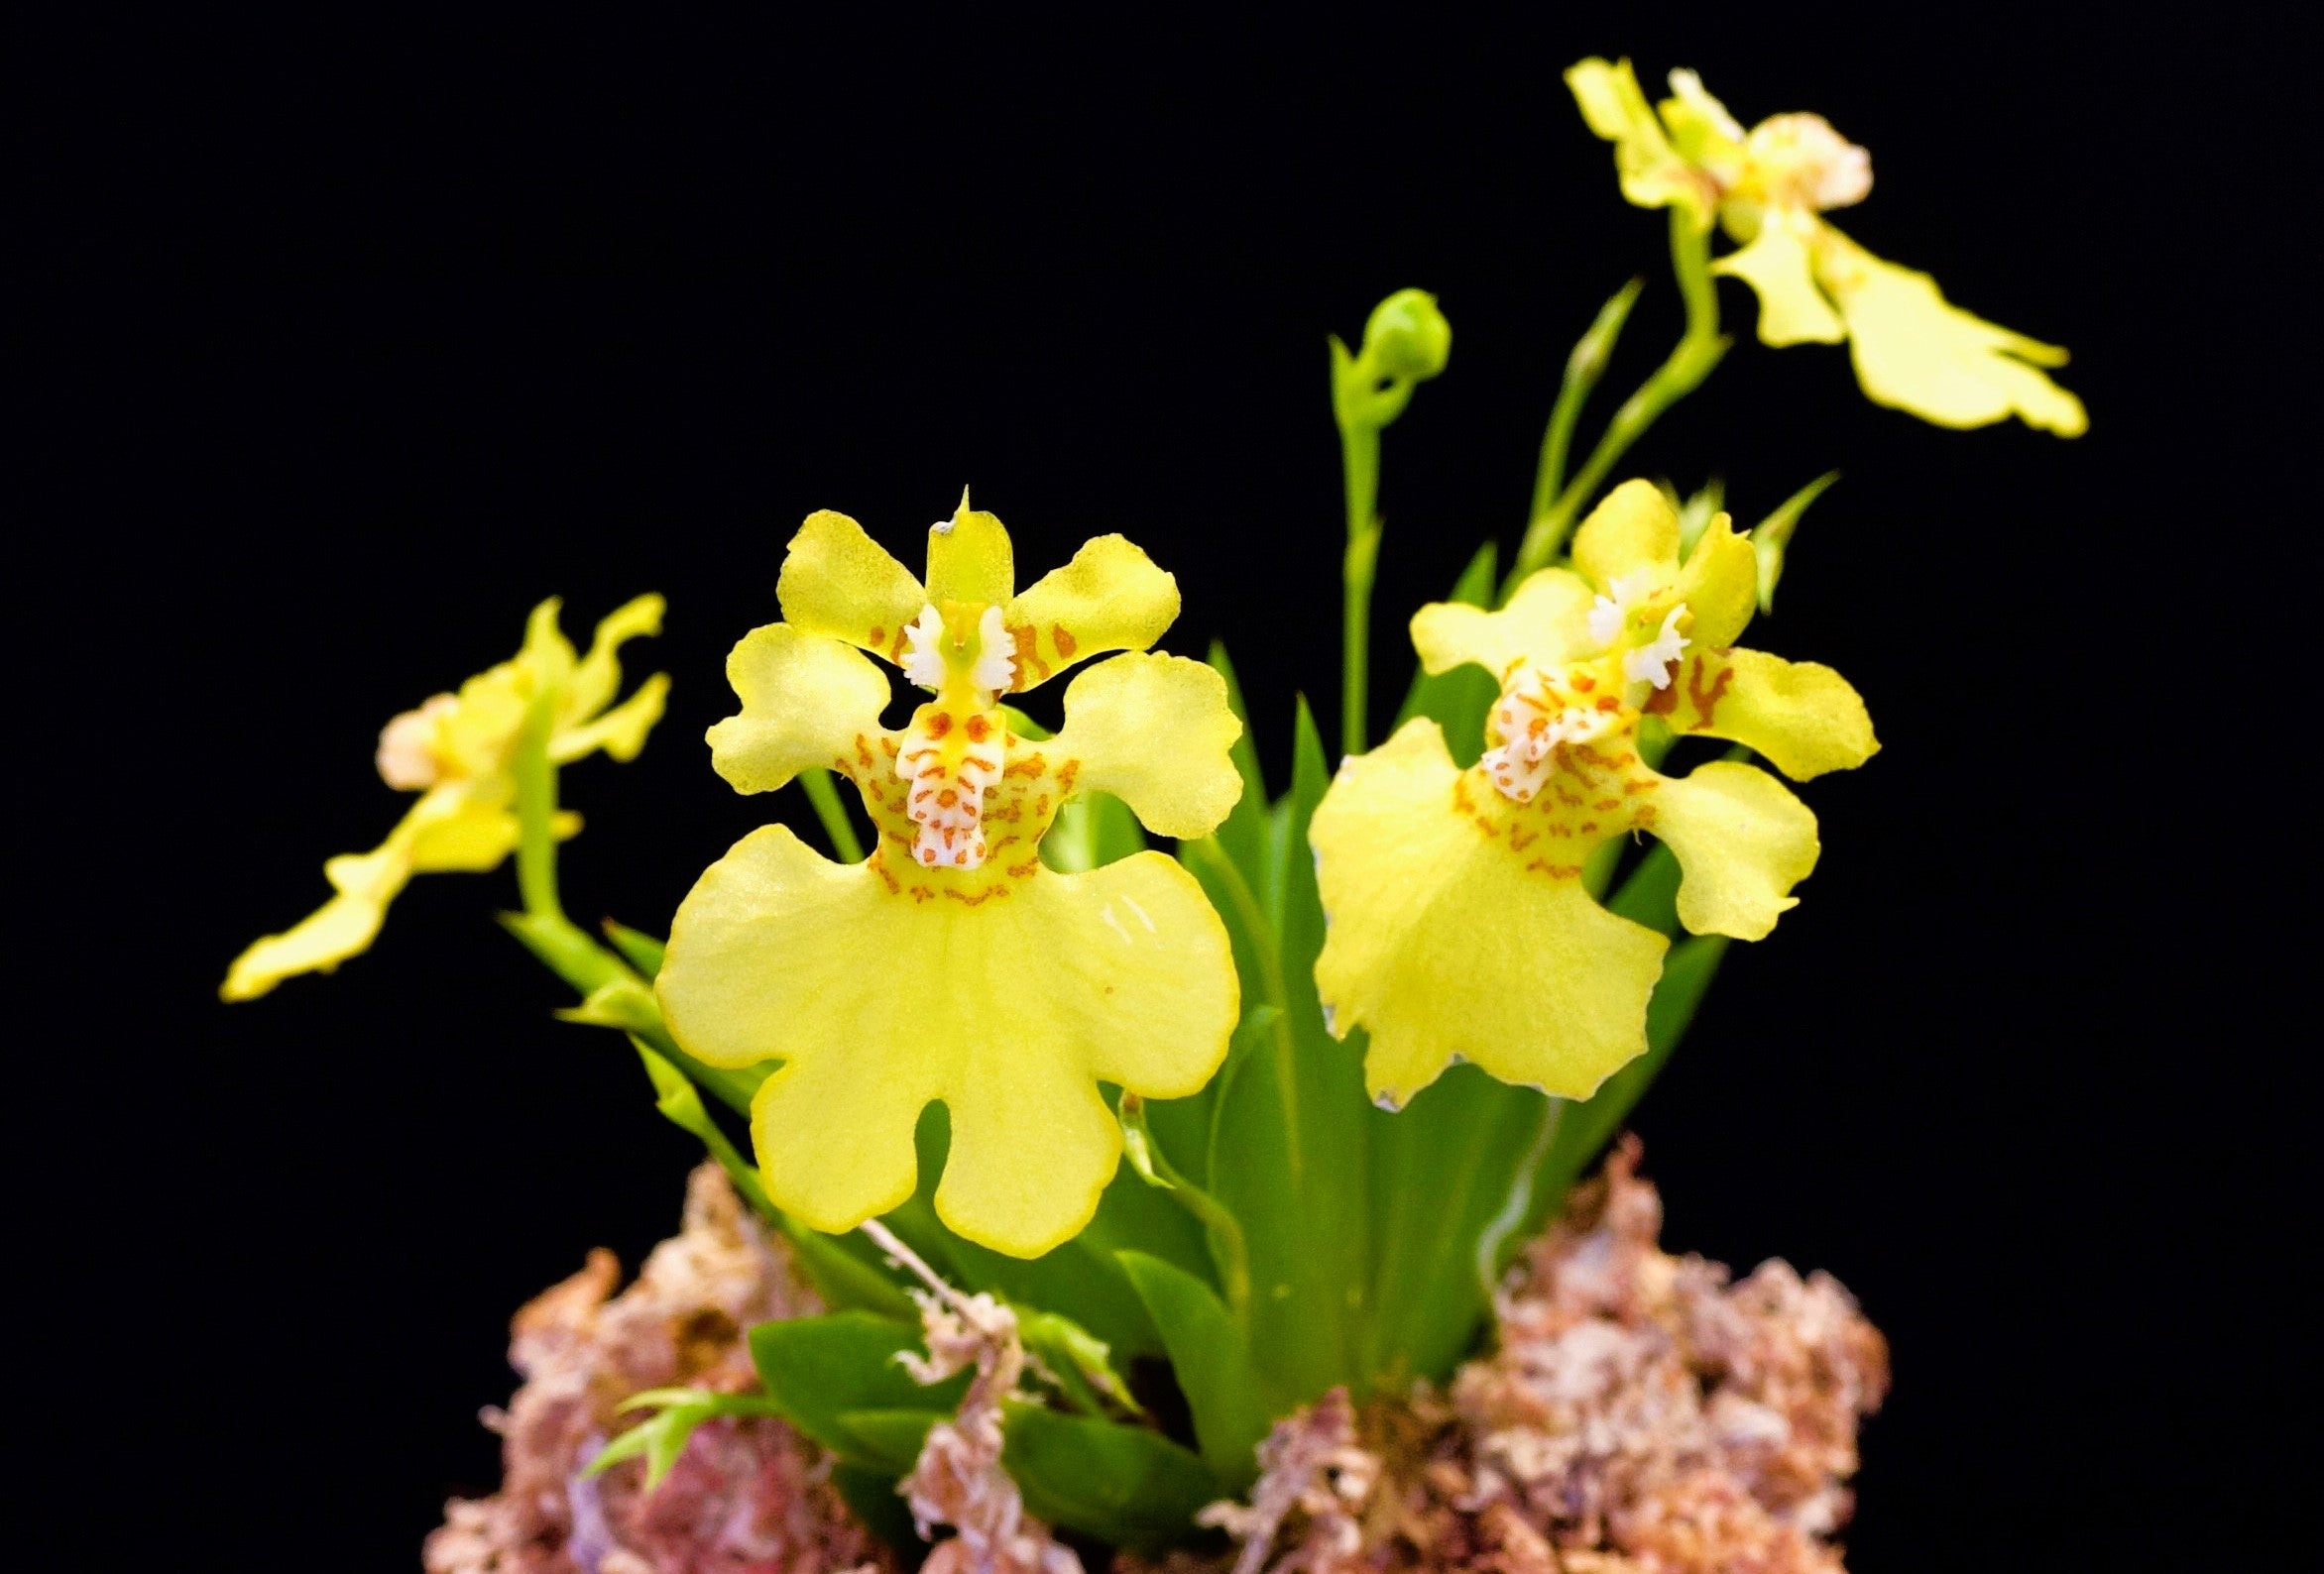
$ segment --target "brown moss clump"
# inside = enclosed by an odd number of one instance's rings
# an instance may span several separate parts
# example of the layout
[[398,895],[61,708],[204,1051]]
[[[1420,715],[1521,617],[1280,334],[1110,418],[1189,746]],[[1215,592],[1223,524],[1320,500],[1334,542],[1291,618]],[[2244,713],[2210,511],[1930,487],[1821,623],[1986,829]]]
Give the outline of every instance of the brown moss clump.
[[[1889,1384],[1886,1343],[1835,1280],[1770,1261],[1737,1285],[1723,1266],[1660,1250],[1661,1199],[1636,1173],[1640,1150],[1634,1137],[1617,1147],[1599,1178],[1574,1191],[1562,1223],[1532,1248],[1497,1300],[1497,1349],[1460,1369],[1450,1390],[1351,1412],[1338,1393],[1278,1425],[1270,1447],[1303,1480],[1260,1479],[1253,1505],[1295,1504],[1287,1515],[1217,1518],[1233,1531],[1265,1530],[1275,1556],[1264,1564],[1247,1534],[1237,1574],[1268,1568],[1318,1571],[1475,1570],[1498,1574],[1843,1574],[1837,1534],[1850,1517],[1859,1421],[1878,1407]],[[1179,1556],[1170,1574],[1224,1566]]]
[[743,1393],[757,1387],[743,1334],[752,1324],[819,1310],[780,1248],[748,1213],[717,1165],[704,1165],[691,1176],[681,1233],[654,1249],[634,1284],[616,1295],[620,1266],[607,1250],[593,1251],[584,1270],[524,1305],[512,1324],[511,1362],[525,1381],[506,1410],[487,1410],[485,1422],[503,1434],[504,1487],[489,1499],[448,1503],[445,1524],[428,1537],[422,1557],[427,1574],[803,1574],[894,1563],[882,1545],[855,1520],[828,1483],[829,1461],[778,1420],[718,1418],[698,1426],[670,1474],[649,1494],[642,1489],[643,1461],[632,1458],[593,1478],[580,1473],[608,1439],[639,1418],[615,1412],[620,1401],[648,1388],[679,1386]]

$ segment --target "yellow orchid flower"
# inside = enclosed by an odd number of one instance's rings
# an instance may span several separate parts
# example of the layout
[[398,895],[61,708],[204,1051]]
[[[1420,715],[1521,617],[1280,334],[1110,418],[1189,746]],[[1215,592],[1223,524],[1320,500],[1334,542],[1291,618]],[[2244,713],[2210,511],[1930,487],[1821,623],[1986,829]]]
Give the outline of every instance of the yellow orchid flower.
[[1704,230],[1716,219],[1740,247],[1711,268],[1749,282],[1760,299],[1759,337],[1770,346],[1848,341],[1859,382],[1873,400],[1951,427],[1975,427],[2015,416],[2062,436],[2080,435],[2088,425],[2082,403],[2039,370],[2066,364],[2066,351],[2007,330],[1949,304],[1930,276],[1884,261],[1859,246],[1820,215],[1865,199],[1872,182],[1869,155],[1814,114],[1780,114],[1745,130],[1689,69],[1671,72],[1672,97],[1650,109],[1629,62],[1591,57],[1569,68],[1565,76],[1592,132],[1614,143],[1624,196],[1639,207],[1680,206]]
[[1574,538],[1573,569],[1548,568],[1529,576],[1502,611],[1434,604],[1413,618],[1413,641],[1431,674],[1475,662],[1501,679],[1482,758],[1465,772],[1453,764],[1435,721],[1415,719],[1374,752],[1346,760],[1311,823],[1329,931],[1315,976],[1335,1034],[1368,1029],[1367,1087],[1376,1101],[1397,1108],[1461,1056],[1500,1079],[1578,1099],[1646,1047],[1644,1015],[1667,943],[1662,935],[1605,911],[1582,886],[1583,867],[1594,847],[1628,832],[1652,832],[1682,864],[1677,914],[1690,932],[1756,940],[1768,934],[1818,857],[1815,819],[1787,787],[1753,765],[1714,761],[1681,777],[1663,777],[1640,757],[1639,728],[1650,715],[1675,731],[1743,742],[1797,780],[1861,763],[1878,748],[1862,700],[1835,671],[1732,646],[1757,605],[1753,547],[1719,513],[1683,560],[1678,515],[1653,485],[1632,480],[1597,506]]
[[[655,594],[629,602],[600,622],[588,653],[578,656],[558,626],[559,601],[546,600],[531,613],[518,656],[466,681],[457,694],[440,694],[390,721],[381,735],[375,764],[390,787],[422,794],[382,844],[368,853],[334,856],[323,869],[336,894],[322,908],[287,932],[262,938],[235,959],[220,992],[226,1000],[254,999],[298,972],[325,971],[368,949],[383,923],[388,906],[414,874],[446,871],[487,872],[508,856],[520,841],[512,758],[530,706],[545,692],[553,696],[548,751],[552,763],[569,763],[600,749],[619,761],[634,758],[663,712],[669,679],[656,673],[618,706],[612,704],[621,684],[618,648],[630,638],[658,634],[665,602]],[[579,830],[579,818],[560,815],[556,834],[568,838]]]
[[[754,1141],[771,1198],[817,1229],[840,1232],[903,1202],[916,1186],[915,1121],[931,1100],[947,1104],[953,1137],[934,1205],[954,1231],[1009,1255],[1032,1257],[1072,1237],[1090,1218],[1122,1151],[1121,1129],[1098,1090],[1101,1079],[1153,1099],[1195,1093],[1220,1065],[1239,1006],[1227,936],[1194,880],[1172,858],[1150,851],[1075,875],[1047,870],[1035,850],[1062,803],[1079,789],[1110,791],[1161,836],[1200,838],[1223,820],[1241,792],[1227,749],[1240,732],[1220,675],[1198,661],[1143,652],[1178,615],[1176,581],[1117,534],[1088,541],[1070,563],[1017,594],[1006,530],[963,505],[929,531],[925,586],[844,514],[816,512],[791,542],[776,591],[785,619],[746,634],[728,660],[743,711],[710,730],[714,768],[741,792],[770,792],[810,766],[836,770],[858,787],[879,839],[863,863],[832,863],[778,825],[753,832],[707,871],[678,909],[657,989],[668,1028],[691,1055],[726,1068],[781,1060],[753,1104]],[[1096,654],[1120,651],[1072,680],[1059,733],[1039,742],[1010,732],[999,703]],[[880,725],[890,683],[868,650],[931,693],[900,731]]]

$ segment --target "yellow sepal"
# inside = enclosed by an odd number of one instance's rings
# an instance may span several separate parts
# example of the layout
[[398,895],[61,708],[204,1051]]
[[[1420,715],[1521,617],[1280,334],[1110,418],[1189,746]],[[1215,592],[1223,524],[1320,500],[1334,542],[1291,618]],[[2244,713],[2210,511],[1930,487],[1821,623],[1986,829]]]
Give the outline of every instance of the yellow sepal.
[[1794,662],[1755,650],[1733,648],[1686,656],[1680,668],[1663,718],[1675,731],[1728,739],[1755,749],[1795,781],[1863,764],[1880,747],[1862,698],[1838,672],[1822,664]]
[[2067,352],[1998,326],[1948,303],[1931,276],[1883,261],[1825,224],[1817,250],[1817,278],[1835,300],[1848,331],[1855,369],[1866,394],[1877,402],[1904,409],[1937,424],[1961,428],[1982,426],[2016,415],[2033,426],[2064,436],[2078,436],[2088,428],[2081,400],[2052,382],[2039,368],[2064,365]]
[[1815,281],[1805,228],[1818,222],[1808,215],[1773,209],[1766,214],[1755,237],[1746,246],[1712,264],[1711,273],[1741,279],[1753,288],[1759,300],[1757,332],[1762,343],[1778,347],[1807,342],[1838,343],[1848,336],[1844,323]]
[[1569,572],[1555,568],[1539,570],[1522,582],[1505,607],[1493,612],[1459,603],[1434,604],[1422,608],[1411,620],[1411,636],[1425,669],[1434,675],[1465,663],[1476,663],[1499,676],[1514,660],[1560,661],[1591,648],[1586,618],[1594,596],[1589,586]]
[[1065,724],[1055,738],[1057,750],[1080,762],[1077,786],[1104,790],[1120,797],[1146,826],[1159,835],[1182,839],[1205,837],[1221,823],[1240,797],[1243,782],[1228,753],[1242,730],[1229,705],[1224,680],[1210,666],[1184,657],[1128,652],[1089,667],[1070,684],[1065,695]]
[[947,601],[1002,607],[1014,594],[1013,550],[1009,536],[996,515],[969,508],[965,493],[962,503],[951,519],[929,527],[927,565],[927,599],[940,606]]
[[1683,778],[1666,778],[1657,796],[1654,834],[1670,847],[1683,868],[1676,912],[1687,931],[1756,941],[1771,932],[1780,914],[1798,904],[1789,891],[1812,870],[1819,851],[1814,815],[1786,786],[1762,769],[1736,762],[1714,760]]
[[1615,488],[1590,511],[1574,535],[1571,552],[1575,568],[1601,590],[1617,579],[1647,573],[1657,587],[1668,585],[1679,576],[1681,539],[1678,514],[1658,488],[1643,479],[1632,479]]
[[1715,213],[1715,190],[1683,160],[1645,96],[1628,58],[1612,62],[1590,56],[1563,73],[1590,130],[1615,145],[1617,168],[1625,199],[1646,209],[1675,204],[1684,206],[1698,227],[1707,228]]
[[810,514],[790,543],[777,582],[777,597],[786,622],[803,631],[835,638],[885,655],[892,661],[900,659],[906,626],[920,614],[928,599],[917,578],[850,517],[829,509]]
[[751,630],[730,652],[726,674],[743,704],[742,712],[715,725],[707,732],[715,770],[741,793],[776,790],[808,767],[827,767],[857,754],[861,743],[879,732],[879,717],[891,694],[889,680],[878,666],[838,638],[807,632],[784,622]]
[[1757,558],[1749,538],[1734,532],[1730,515],[1720,511],[1699,536],[1673,583],[1673,600],[1686,604],[1692,617],[1687,634],[1697,648],[1731,644],[1743,631],[1757,611],[1758,577]]
[[1068,563],[1041,578],[1004,608],[1003,620],[1014,640],[1014,690],[1022,693],[1077,662],[1111,651],[1142,651],[1151,646],[1177,618],[1181,601],[1174,577],[1156,566],[1143,550],[1116,533],[1088,540]]

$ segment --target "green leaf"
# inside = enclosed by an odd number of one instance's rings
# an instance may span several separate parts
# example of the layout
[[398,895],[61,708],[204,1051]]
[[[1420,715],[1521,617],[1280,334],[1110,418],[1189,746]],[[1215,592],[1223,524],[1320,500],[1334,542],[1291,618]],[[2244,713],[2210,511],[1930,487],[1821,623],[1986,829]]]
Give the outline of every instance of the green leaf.
[[931,1427],[949,1417],[951,1412],[922,1408],[846,1410],[838,1415],[835,1422],[856,1440],[858,1457],[895,1478],[911,1472]]
[[1003,1464],[1021,1489],[1027,1512],[1056,1525],[1148,1555],[1196,1538],[1195,1514],[1223,1495],[1218,1480],[1197,1456],[1153,1430],[1091,1417],[1065,1415],[1020,1402],[1009,1402],[1005,1409]]
[[1044,864],[1055,872],[1072,873],[1100,867],[1146,848],[1142,827],[1129,807],[1113,794],[1091,790],[1070,797],[1059,809],[1051,828],[1039,843],[1039,854]]
[[1065,1316],[1046,1311],[1021,1307],[1015,1308],[1022,1345],[1064,1392],[1071,1404],[1088,1413],[1104,1415],[1107,1401],[1133,1416],[1145,1413],[1111,1364],[1109,1347]]
[[[1524,1236],[1538,1232],[1563,1204],[1566,1193],[1619,1130],[1679,1044],[1709,986],[1730,942],[1724,936],[1689,937],[1671,949],[1648,1008],[1648,1051],[1609,1077],[1590,1099],[1567,1104],[1551,1147],[1537,1174],[1534,1201]],[[1523,1235],[1511,1241],[1513,1252]]]
[[835,1462],[830,1479],[846,1505],[866,1526],[902,1555],[903,1566],[911,1568],[918,1555],[925,1552],[903,1497],[896,1491],[898,1473],[889,1473],[877,1468],[841,1461]]
[[[1464,664],[1435,676],[1418,669],[1396,722],[1398,726],[1417,716],[1438,721],[1453,759],[1464,767],[1472,765],[1483,750],[1483,725],[1499,692],[1496,676],[1475,664]],[[1489,541],[1474,554],[1448,597],[1449,602],[1489,608],[1495,591],[1497,544]]]
[[1797,492],[1750,532],[1756,560],[1758,599],[1761,614],[1772,614],[1773,595],[1783,573],[1789,542],[1800,518],[1816,499],[1839,479],[1839,472],[1833,471],[1820,476]]
[[1478,1242],[1506,1208],[1512,1189],[1538,1156],[1537,1143],[1554,1106],[1540,1091],[1501,1083],[1470,1065],[1452,1067],[1397,1113],[1369,1109],[1375,1283],[1364,1368],[1366,1380],[1380,1392],[1402,1392],[1415,1376],[1444,1383],[1473,1343],[1490,1307],[1475,1270]]
[[753,1357],[774,1408],[798,1430],[847,1460],[873,1464],[855,1434],[839,1421],[842,1413],[858,1410],[914,1409],[949,1411],[957,1407],[970,1380],[966,1372],[931,1387],[919,1386],[895,1358],[903,1352],[921,1353],[923,1339],[918,1324],[860,1311],[844,1311],[817,1317],[768,1322],[753,1327],[749,1336]]
[[658,1486],[678,1459],[697,1424],[716,1415],[749,1416],[776,1413],[766,1400],[756,1395],[732,1395],[683,1387],[649,1390],[628,1398],[617,1408],[624,1411],[654,1405],[661,1412],[614,1438],[583,1468],[583,1476],[595,1476],[619,1461],[642,1453],[647,1461],[644,1487],[649,1492]]
[[644,932],[629,928],[611,919],[605,919],[601,926],[608,939],[627,960],[649,982],[656,978],[663,962],[666,943]]
[[1255,886],[1262,882],[1266,858],[1268,795],[1261,771],[1252,728],[1237,678],[1223,644],[1214,641],[1209,649],[1209,663],[1225,681],[1229,708],[1243,727],[1229,753],[1243,784],[1243,793],[1214,836],[1223,852],[1234,861],[1246,880]]
[[1297,714],[1292,790],[1271,815],[1271,868],[1266,904],[1276,930],[1280,965],[1267,987],[1280,990],[1280,1011],[1263,1032],[1247,1016],[1217,1103],[1209,1169],[1211,1192],[1243,1223],[1251,1283],[1246,1328],[1253,1362],[1293,1401],[1311,1400],[1337,1383],[1360,1380],[1358,1325],[1368,1315],[1368,1200],[1365,1160],[1366,1112],[1359,1043],[1341,1043],[1326,1032],[1312,974],[1326,929],[1307,836],[1310,819],[1331,780],[1319,733],[1303,699]]
[[614,1438],[583,1468],[583,1476],[595,1476],[622,1460],[641,1454],[646,1457],[645,1490],[650,1492],[660,1484],[681,1454],[695,1427],[716,1412],[706,1405],[675,1405]]
[[1278,1409],[1287,1411],[1292,1405],[1267,1398],[1271,1386],[1253,1366],[1247,1344],[1232,1314],[1209,1285],[1182,1270],[1140,1252],[1124,1250],[1116,1257],[1160,1328],[1180,1388],[1188,1402],[1203,1459],[1225,1487],[1238,1491],[1256,1477],[1255,1447],[1265,1436]]
[[1682,872],[1677,857],[1666,843],[1656,842],[1647,849],[1625,881],[1606,905],[1611,912],[1668,936],[1676,936],[1681,929],[1676,910],[1676,900]]
[[[1673,506],[1679,519],[1682,559],[1689,557],[1699,539],[1725,506],[1725,490],[1723,478],[1714,476],[1696,493],[1682,502],[1672,495]],[[1665,482],[1666,493],[1673,492]]]

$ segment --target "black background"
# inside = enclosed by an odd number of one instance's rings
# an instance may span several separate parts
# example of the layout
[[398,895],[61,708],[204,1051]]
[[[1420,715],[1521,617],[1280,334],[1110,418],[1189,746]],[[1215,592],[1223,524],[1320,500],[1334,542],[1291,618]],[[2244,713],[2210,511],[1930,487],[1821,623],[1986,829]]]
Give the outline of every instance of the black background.
[[1867,696],[1887,748],[1866,770],[1812,783],[1825,860],[1773,940],[1735,953],[1692,1038],[1639,1115],[1674,1249],[1834,1271],[1894,1340],[1898,1391],[1867,1431],[1853,1568],[2226,1566],[2290,1523],[2265,1422],[2314,1371],[2278,1330],[2290,1274],[2257,1236],[2300,1150],[2267,1128],[2302,1041],[2262,1031],[2266,912],[2238,870],[2270,864],[2308,790],[2265,757],[2237,708],[2304,648],[2299,602],[2277,612],[2313,447],[2276,442],[2309,386],[2289,305],[2295,202],[2263,191],[2279,148],[2250,107],[2276,67],[2267,31],[2214,11],[2200,30],[1975,22],[1930,11],[1498,23],[1114,19],[1050,27],[887,17],[855,35],[350,19],[83,35],[56,56],[84,77],[29,143],[44,258],[14,337],[64,352],[19,412],[26,473],[50,477],[14,553],[39,636],[27,776],[59,803],[20,826],[20,908],[58,915],[19,958],[55,1019],[24,1045],[25,1230],[63,1249],[53,1341],[111,1482],[158,1471],[183,1506],[87,1521],[87,1549],[150,1532],[196,1563],[408,1570],[446,1493],[491,1487],[506,1316],[603,1242],[632,1264],[673,1226],[691,1144],[661,1122],[618,1038],[549,1020],[565,997],[490,922],[510,877],[421,879],[365,958],[230,1010],[210,994],[233,953],[320,902],[322,857],[374,844],[401,809],[369,764],[382,721],[514,650],[532,600],[563,594],[574,631],[641,589],[670,595],[668,635],[638,654],[676,679],[670,715],[640,762],[568,775],[590,827],[565,859],[568,906],[657,928],[702,867],[781,802],[739,799],[710,773],[700,731],[730,709],[723,651],[774,609],[780,549],[808,509],[841,507],[905,554],[966,484],[1010,524],[1027,577],[1117,528],[1178,574],[1187,607],[1168,648],[1229,642],[1279,781],[1295,690],[1335,716],[1339,508],[1323,341],[1404,283],[1436,290],[1456,331],[1452,367],[1387,436],[1375,731],[1411,671],[1400,623],[1489,534],[1513,544],[1565,348],[1624,277],[1650,281],[1593,420],[1667,349],[1679,319],[1657,216],[1626,207],[1557,73],[1593,51],[1699,69],[1742,119],[1811,107],[1873,151],[1876,189],[1843,227],[1996,321],[2070,346],[2091,434],[1937,430],[1863,399],[1838,349],[1758,347],[1745,290],[1720,286],[1736,351],[1623,467],[1691,486],[1719,471],[1741,524],[1828,466],[1846,475],[1803,522],[1764,648],[1837,665]]

